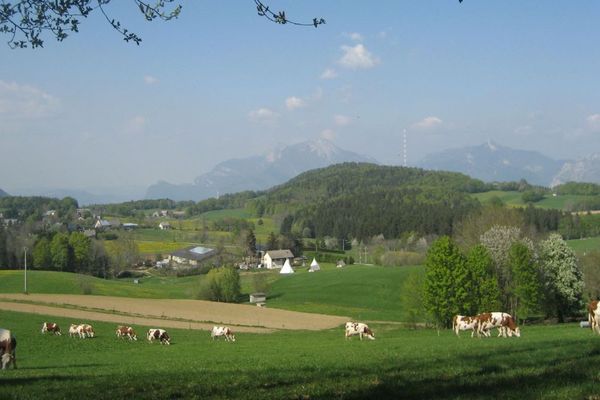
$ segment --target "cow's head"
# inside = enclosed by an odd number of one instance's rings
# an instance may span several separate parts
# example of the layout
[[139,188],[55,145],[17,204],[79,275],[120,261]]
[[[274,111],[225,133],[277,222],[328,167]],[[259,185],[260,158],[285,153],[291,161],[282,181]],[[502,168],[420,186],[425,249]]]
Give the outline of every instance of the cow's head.
[[520,329],[521,328],[517,327],[513,330],[513,334],[517,337],[520,337],[521,336],[520,332]]
[[7,352],[2,355],[0,359],[2,369],[7,369],[10,365],[12,362],[14,366],[14,361],[15,357],[11,354]]

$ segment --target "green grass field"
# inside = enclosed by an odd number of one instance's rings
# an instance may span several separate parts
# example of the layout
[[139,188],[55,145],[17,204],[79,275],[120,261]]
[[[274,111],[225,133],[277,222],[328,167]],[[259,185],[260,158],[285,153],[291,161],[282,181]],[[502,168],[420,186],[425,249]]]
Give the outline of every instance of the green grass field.
[[[534,206],[542,208],[553,209],[568,210],[573,205],[580,201],[597,197],[598,196],[572,195],[559,195],[555,197],[551,195],[547,195],[545,198],[538,202],[534,203]],[[483,203],[488,202],[491,198],[496,197],[500,198],[506,205],[514,207],[523,207],[527,205],[521,199],[522,193],[514,191],[488,191],[490,192],[478,193],[472,195]]]
[[396,321],[406,321],[403,311],[401,294],[404,281],[410,273],[423,271],[422,266],[389,268],[377,266],[354,265],[339,269],[329,264],[323,264],[321,272],[309,273],[304,270],[297,269],[298,273],[291,276],[283,276],[273,283],[267,303],[269,307],[273,307],[299,311],[338,315],[347,315],[357,319]]
[[600,337],[575,325],[522,327],[522,338],[504,338],[470,339],[466,333],[459,339],[449,331],[411,330],[372,324],[377,339],[373,341],[344,340],[342,329],[308,333],[299,331],[268,334],[237,334],[237,342],[211,341],[208,332],[169,329],[173,345],[148,344],[144,337],[145,327],[133,325],[141,339],[135,343],[114,338],[115,325],[90,321],[94,325],[97,337],[83,340],[64,336],[40,335],[42,321],[57,321],[65,331],[72,320],[11,312],[2,310],[0,316],[1,325],[13,331],[18,341],[17,353],[18,369],[0,371],[0,398],[7,399],[190,399],[491,399],[596,399],[600,394],[599,375],[596,366],[600,361]]
[[570,247],[577,253],[581,253],[588,252],[593,250],[600,251],[600,236],[598,237],[594,237],[582,239],[568,240],[567,242]]

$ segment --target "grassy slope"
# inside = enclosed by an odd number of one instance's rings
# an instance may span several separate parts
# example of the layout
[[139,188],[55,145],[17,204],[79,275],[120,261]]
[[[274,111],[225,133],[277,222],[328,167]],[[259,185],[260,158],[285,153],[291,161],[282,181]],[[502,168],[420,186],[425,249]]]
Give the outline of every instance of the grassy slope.
[[[554,197],[550,195],[538,202],[533,204],[537,207],[551,209],[557,209],[564,210],[569,206],[581,200],[589,199],[598,196],[568,195],[561,195]],[[527,205],[521,199],[522,193],[514,191],[491,191],[489,192],[479,193],[472,195],[481,201],[480,202],[484,203],[488,201],[493,197],[499,197],[506,205],[516,207],[523,207]]]
[[577,253],[581,253],[593,250],[600,251],[600,237],[593,237],[589,238],[570,240],[567,241],[568,245]]
[[268,300],[268,306],[298,311],[313,312],[336,315],[348,315],[357,319],[402,321],[404,317],[401,296],[402,283],[411,272],[422,271],[422,267],[408,267],[388,268],[377,266],[368,266],[354,265],[339,269],[325,263],[321,272],[309,273],[304,270],[290,276],[284,276],[273,283]]
[[169,329],[173,345],[145,344],[143,327],[135,326],[141,339],[137,342],[118,341],[114,336],[115,324],[93,323],[98,337],[84,340],[39,334],[43,320],[53,320],[66,327],[71,320],[0,311],[2,326],[12,329],[18,339],[17,355],[20,369],[0,371],[0,398],[81,399],[82,394],[98,399],[138,398],[153,399],[176,398],[195,398],[278,399],[282,398],[415,399],[501,398],[506,399],[584,399],[598,394],[598,372],[593,366],[600,362],[600,338],[574,325],[525,327],[521,339],[483,339],[457,338],[449,331],[419,330],[415,331],[372,325],[377,337],[376,341],[343,340],[341,329],[311,333],[285,332],[270,334],[238,334],[236,343],[212,342],[207,332]]

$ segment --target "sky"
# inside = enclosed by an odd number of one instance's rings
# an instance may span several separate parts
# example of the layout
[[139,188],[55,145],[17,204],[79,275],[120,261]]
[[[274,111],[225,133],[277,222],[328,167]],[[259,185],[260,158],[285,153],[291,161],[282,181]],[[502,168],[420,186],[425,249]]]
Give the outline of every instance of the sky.
[[347,0],[265,1],[275,10],[285,10],[289,19],[305,22],[321,16],[327,22],[318,29],[274,24],[257,15],[253,0],[224,1],[181,0],[182,10],[178,20],[147,22],[132,1],[113,1],[105,11],[144,39],[140,46],[125,42],[98,12],[81,22],[80,31],[60,43],[46,35],[44,49],[9,49],[5,33],[0,38],[0,85],[0,188],[14,194],[26,188],[146,187],[162,179],[172,183],[189,183],[221,161],[266,153],[272,148],[324,137],[343,149],[369,156],[387,165],[402,164],[403,133],[406,129],[408,165],[415,164],[425,155],[442,150],[493,141],[505,146],[536,151],[557,159],[576,159],[600,150],[600,1],[519,1],[395,0],[370,2]]

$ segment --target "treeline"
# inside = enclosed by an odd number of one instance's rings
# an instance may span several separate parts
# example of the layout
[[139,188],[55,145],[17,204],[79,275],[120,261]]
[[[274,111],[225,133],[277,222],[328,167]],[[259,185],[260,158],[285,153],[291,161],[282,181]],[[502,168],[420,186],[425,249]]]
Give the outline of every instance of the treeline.
[[215,198],[206,199],[190,205],[185,208],[187,216],[196,216],[211,211],[228,209],[245,208],[249,200],[253,199],[262,194],[263,192],[245,191],[233,194],[228,194]]
[[56,210],[58,218],[68,218],[73,215],[78,207],[77,201],[69,196],[62,199],[51,198],[35,196],[29,197],[21,196],[0,197],[0,211],[3,215],[5,219],[14,218],[22,220],[41,220],[45,212],[51,210]]
[[562,195],[600,195],[600,185],[592,183],[571,182],[567,182],[567,183],[559,185],[553,188],[556,193]]
[[188,201],[182,201],[178,202],[170,199],[159,199],[155,200],[143,200],[131,201],[120,203],[101,205],[93,205],[88,208],[97,210],[99,214],[106,214],[123,217],[136,216],[139,211],[156,209],[165,210],[184,209],[194,204],[194,202]]

